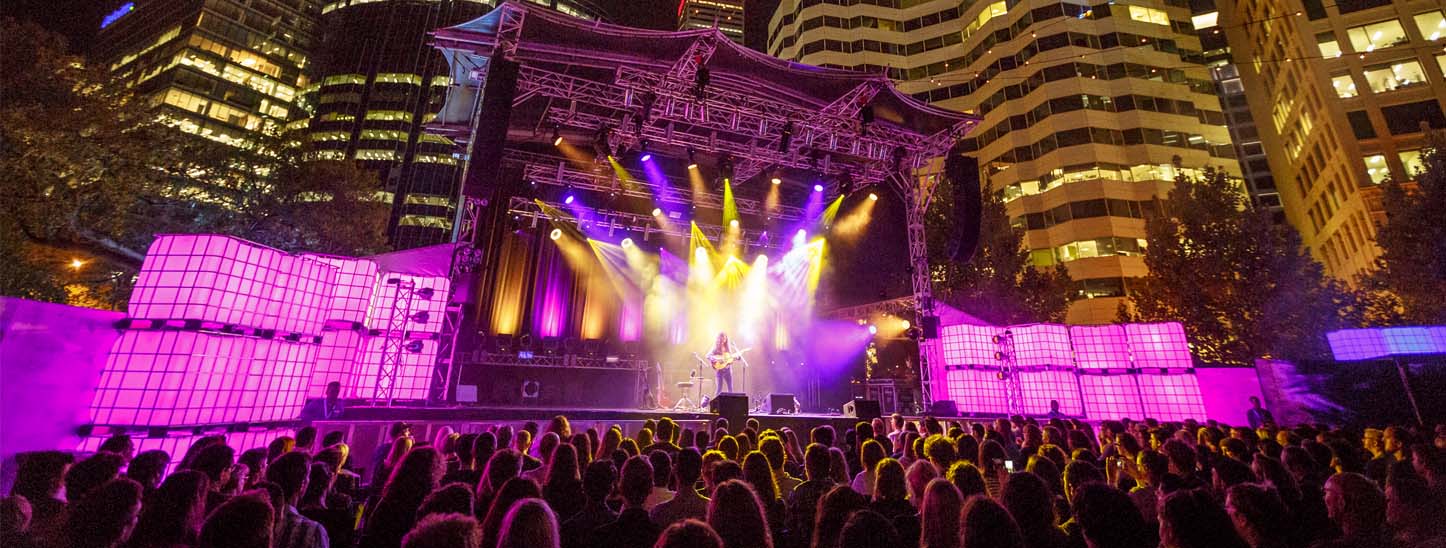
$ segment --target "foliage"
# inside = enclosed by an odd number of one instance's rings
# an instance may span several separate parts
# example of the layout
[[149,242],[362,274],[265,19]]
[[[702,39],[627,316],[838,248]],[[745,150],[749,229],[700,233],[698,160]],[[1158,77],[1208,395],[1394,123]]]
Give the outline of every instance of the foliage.
[[1360,324],[1362,311],[1356,295],[1341,282],[1326,277],[1320,264],[1303,251],[1296,231],[1272,222],[1267,213],[1250,208],[1237,183],[1223,171],[1207,168],[1199,180],[1180,175],[1168,197],[1164,215],[1147,220],[1148,251],[1144,258],[1150,274],[1140,279],[1121,313],[1121,321],[1182,321],[1198,358],[1204,362],[1243,365],[1264,356],[1298,359],[1326,358],[1325,332]]
[[1071,281],[1063,264],[1044,270],[1034,268],[1023,242],[1024,232],[1011,226],[1001,192],[996,192],[988,183],[983,190],[979,243],[973,256],[962,263],[948,257],[947,249],[955,223],[972,221],[954,218],[953,194],[947,181],[940,184],[926,218],[932,279],[936,298],[986,321],[1001,325],[1040,322],[1063,322],[1069,303]]
[[1414,187],[1392,180],[1384,183],[1382,201],[1388,221],[1377,230],[1376,242],[1382,251],[1373,271],[1362,277],[1358,284],[1373,298],[1370,316],[1374,323],[1410,325],[1446,325],[1446,134],[1433,131],[1423,155],[1424,170],[1416,174]]
[[[84,259],[104,283],[119,286],[102,292],[111,306],[124,302],[129,284],[155,234],[205,232],[229,234],[289,251],[310,250],[351,255],[382,250],[387,206],[371,200],[379,186],[374,177],[348,162],[302,162],[306,150],[270,136],[244,149],[193,136],[169,126],[142,98],[65,51],[64,41],[32,24],[6,20],[0,23],[0,61],[7,67],[27,67],[0,73],[0,95],[6,99],[0,111],[0,171],[6,174],[0,211],[6,255],[21,257],[63,256]],[[90,282],[63,271],[66,261],[35,261],[41,273],[23,280],[7,280],[4,294],[59,300],[49,286]]]

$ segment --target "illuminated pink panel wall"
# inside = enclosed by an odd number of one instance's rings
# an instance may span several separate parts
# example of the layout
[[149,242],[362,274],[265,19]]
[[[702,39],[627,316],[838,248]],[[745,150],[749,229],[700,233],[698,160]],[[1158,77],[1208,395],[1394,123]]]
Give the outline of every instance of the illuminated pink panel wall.
[[1086,415],[1093,419],[1116,419],[1128,417],[1138,419],[1146,416],[1143,411],[1140,390],[1134,375],[1126,374],[1094,375],[1080,374],[1079,379]]
[[[436,362],[438,347],[435,340],[422,340],[421,352],[414,353],[405,349],[401,350],[401,364],[397,371],[392,397],[398,399],[425,399],[428,395],[433,370]],[[366,398],[374,398],[379,368],[385,355],[386,338],[377,336],[364,338],[361,342],[354,373],[355,389],[351,392],[343,391],[343,397]]]
[[[161,438],[133,437],[137,453],[152,450],[166,451],[173,458],[169,472],[173,471],[189,447],[206,434],[165,437]],[[226,441],[229,446],[236,448],[238,452],[254,448],[265,448],[272,441],[281,436],[294,436],[294,429],[268,429],[264,430],[225,433]],[[95,436],[83,439],[77,450],[81,452],[96,452],[107,438],[103,436]]]
[[1162,420],[1177,421],[1189,418],[1204,419],[1206,415],[1199,384],[1194,374],[1182,373],[1180,374],[1141,374],[1137,376],[1145,416]]
[[1129,342],[1123,325],[1102,325],[1100,326],[1071,326],[1069,330],[1076,366],[1081,369],[1126,369],[1131,367]]
[[1049,370],[1047,371],[1024,371],[1019,373],[1025,401],[1025,413],[1031,415],[1043,415],[1049,412],[1049,402],[1052,400],[1059,401],[1061,412],[1067,415],[1084,415],[1084,410],[1078,378],[1072,370]]
[[386,329],[396,300],[399,284],[388,284],[387,280],[397,278],[415,282],[415,292],[424,289],[432,289],[434,294],[428,299],[424,299],[419,296],[412,298],[411,309],[412,316],[425,311],[428,317],[426,322],[408,321],[406,329],[410,331],[436,333],[441,331],[450,282],[446,277],[427,277],[381,272],[378,278],[365,322],[366,327],[373,329]]
[[1185,369],[1193,367],[1193,362],[1182,324],[1171,322],[1169,323],[1137,324],[1125,324],[1125,329],[1134,363],[1135,368],[1144,368]]
[[337,268],[338,272],[330,299],[329,313],[325,319],[352,322],[361,325],[365,320],[378,279],[378,267],[375,262],[367,259],[359,259],[322,255],[304,255]]
[[92,421],[98,424],[155,426],[176,425],[196,425],[231,422],[237,417],[240,390],[256,356],[257,338],[180,331],[126,331],[116,342],[104,368],[91,410]]
[[1001,330],[995,327],[964,324],[945,327],[941,328],[941,338],[945,364],[949,366],[959,366],[996,364],[995,352],[999,349],[992,338]]
[[1033,324],[1009,328],[1013,334],[1013,344],[1015,352],[1015,365],[1022,367],[1039,367],[1048,366],[1074,368],[1068,330],[1064,325],[1054,324]]
[[334,380],[341,383],[344,395],[356,393],[358,380],[353,374],[363,336],[358,330],[327,330],[322,334],[307,392],[310,397],[320,397],[324,395],[326,385]]
[[976,413],[1007,414],[1007,403],[1004,383],[997,378],[996,372],[985,370],[959,369],[946,372],[947,393],[961,411]]
[[237,391],[239,408],[236,419],[243,422],[266,422],[292,419],[298,416],[304,403],[318,346],[314,344],[293,342],[282,340],[260,340],[257,346],[257,359],[252,361],[250,370],[241,389]]
[[128,311],[132,318],[198,320],[245,327],[311,334],[319,333],[336,275],[336,268],[309,259],[291,256],[277,250],[229,237],[216,235],[162,235],[150,246],[130,299]]

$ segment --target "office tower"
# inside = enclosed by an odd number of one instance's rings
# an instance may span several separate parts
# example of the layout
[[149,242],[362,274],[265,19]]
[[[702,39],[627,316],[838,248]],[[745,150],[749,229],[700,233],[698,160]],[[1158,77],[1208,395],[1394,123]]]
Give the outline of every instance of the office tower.
[[1239,69],[1232,57],[1226,36],[1219,24],[1215,0],[1192,0],[1192,21],[1201,42],[1206,64],[1210,70],[1240,166],[1245,189],[1254,207],[1258,210],[1268,212],[1276,223],[1285,223],[1285,217],[1278,190],[1267,161],[1239,74]]
[[848,0],[784,0],[770,20],[768,45],[771,55],[812,64],[882,72],[901,82],[898,87],[936,105],[976,113],[983,121],[967,138],[966,149],[980,161],[982,182],[1003,193],[1012,222],[1027,233],[1025,241],[1037,266],[1065,263],[1077,289],[1066,319],[1071,323],[1112,323],[1133,278],[1144,275],[1145,218],[1155,214],[1180,171],[1192,176],[1211,165],[1238,177],[1239,167],[1186,0],[1146,0],[1097,4],[1005,0],[961,4],[956,0],[870,0],[866,5]]
[[317,4],[312,0],[139,0],[120,7],[104,20],[90,58],[140,95],[181,130],[240,147],[253,145],[258,134],[279,132],[288,121],[304,116],[297,104],[301,90],[308,84],[304,73],[310,48],[314,45]]
[[1303,242],[1332,275],[1349,281],[1370,268],[1379,251],[1373,241],[1377,225],[1385,221],[1379,184],[1388,177],[1408,182],[1419,167],[1426,128],[1446,128],[1442,104],[1446,99],[1446,20],[1440,0],[1357,0],[1330,2],[1319,0],[1219,0],[1220,24],[1238,61],[1248,103],[1259,126],[1260,139],[1278,184],[1286,218],[1302,235]]
[[455,212],[456,181],[462,150],[443,136],[423,130],[441,108],[451,79],[445,59],[428,44],[428,33],[437,28],[458,24],[479,17],[491,9],[489,2],[468,0],[339,0],[322,7],[322,38],[309,71],[315,84],[305,92],[311,118],[297,122],[292,128],[304,127],[319,159],[353,160],[377,174],[382,183],[382,198],[393,204],[388,237],[393,247],[403,249],[445,242],[449,238]]
[[744,43],[744,33],[745,25],[743,0],[680,0],[678,7],[678,30],[687,30],[716,27],[732,40],[740,44]]

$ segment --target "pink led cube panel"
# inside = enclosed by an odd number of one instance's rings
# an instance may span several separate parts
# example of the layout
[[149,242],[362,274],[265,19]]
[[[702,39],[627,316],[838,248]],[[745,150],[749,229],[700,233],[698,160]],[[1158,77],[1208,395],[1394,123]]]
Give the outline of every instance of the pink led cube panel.
[[150,247],[130,299],[128,310],[131,317],[142,319],[200,320],[244,327],[318,334],[336,275],[336,268],[231,237],[216,235],[160,235]]
[[1068,329],[1061,324],[1034,324],[1010,327],[1015,355],[1015,365],[1022,367],[1036,367],[1049,366],[1074,368]]
[[1058,401],[1062,413],[1075,416],[1083,414],[1084,410],[1078,380],[1074,371],[1064,370],[1052,370],[1048,371],[1030,371],[1018,372],[1025,403],[1025,413],[1031,415],[1046,415],[1049,411],[1049,402],[1053,400]]
[[1140,419],[1146,416],[1143,411],[1139,388],[1134,374],[1103,375],[1082,375],[1078,376],[1086,415],[1091,419],[1098,420],[1128,418]]
[[1126,369],[1131,367],[1129,340],[1126,335],[1126,331],[1123,325],[1102,325],[1098,326],[1070,326],[1069,331],[1073,347],[1075,364],[1081,369]]
[[[438,352],[437,340],[421,340],[421,351],[416,353],[403,349],[401,353],[401,362],[396,373],[392,393],[394,399],[425,399],[428,395]],[[364,398],[371,398],[375,396],[375,390],[378,383],[378,371],[386,352],[386,338],[380,336],[372,337],[363,337],[359,347],[358,361],[353,370],[355,388],[351,392],[343,391],[343,397]]]
[[167,426],[279,420],[293,418],[299,414],[314,357],[315,345],[249,337],[178,331],[126,331],[116,342],[104,368],[91,409],[92,421],[104,425]]
[[240,390],[236,391],[238,408],[236,420],[243,422],[266,422],[293,419],[299,415],[304,404],[318,345],[278,340],[260,340],[257,345],[257,354]]
[[[406,330],[415,332],[436,333],[441,331],[450,282],[446,277],[430,277],[380,272],[365,323],[368,328],[377,329],[387,329],[394,305],[398,303],[397,298],[399,284],[388,284],[387,280],[397,278],[413,282],[415,287],[410,310],[412,318],[408,320]],[[424,298],[419,294],[425,289],[432,289],[430,298]]]
[[945,364],[949,366],[994,365],[998,363],[995,357],[998,346],[993,342],[993,338],[1001,329],[991,326],[963,325],[954,325],[941,328],[941,339]]
[[1190,418],[1202,420],[1206,418],[1203,400],[1197,378],[1192,374],[1141,374],[1137,376],[1143,408],[1144,415],[1164,421],[1178,421]]
[[1182,325],[1174,322],[1169,323],[1129,324],[1124,325],[1131,350],[1135,368],[1187,369],[1194,366],[1188,343]]
[[365,321],[378,278],[378,265],[372,260],[323,255],[303,255],[338,269],[337,279],[330,297],[330,310],[324,319],[351,322],[359,324]]
[[962,412],[1002,414],[1007,413],[1007,401],[1004,383],[997,378],[996,372],[986,370],[960,369],[947,371],[945,377],[949,399],[956,402],[958,409]]
[[328,383],[336,381],[341,383],[343,395],[355,393],[357,380],[353,374],[363,336],[360,332],[353,330],[327,330],[322,334],[307,392],[308,397],[321,397],[325,395],[325,388]]
[[[191,445],[204,436],[190,435],[156,438],[142,437],[133,435],[137,453],[152,450],[166,451],[171,457],[172,461],[168,473],[172,472]],[[265,430],[225,433],[226,443],[239,453],[252,448],[267,447],[269,443],[281,436],[295,436],[295,431],[291,429],[269,429]],[[77,451],[88,453],[97,451],[107,438],[106,436],[95,436],[82,439]]]

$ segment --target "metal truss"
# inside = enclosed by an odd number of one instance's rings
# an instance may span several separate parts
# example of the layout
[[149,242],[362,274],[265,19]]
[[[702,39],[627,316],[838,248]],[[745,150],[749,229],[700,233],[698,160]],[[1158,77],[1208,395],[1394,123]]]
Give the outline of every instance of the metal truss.
[[849,307],[837,308],[824,313],[823,316],[834,319],[851,321],[862,319],[868,319],[879,314],[891,314],[903,316],[915,311],[915,303],[913,295]]
[[[660,203],[687,208],[695,205],[702,208],[721,210],[724,206],[722,197],[716,193],[693,194],[687,181],[669,178],[665,183],[659,184],[646,178],[620,181],[612,167],[600,165],[598,170],[581,170],[564,158],[549,156],[511,149],[505,151],[504,162],[522,170],[525,179],[534,183],[601,193],[616,193],[621,196],[650,199]],[[803,220],[804,210],[800,207],[779,204],[770,209],[760,200],[735,196],[734,203],[741,214],[792,221]]]
[[1007,329],[993,338],[997,347],[996,356],[999,362],[999,377],[1005,383],[1006,399],[1006,411],[1008,415],[1023,415],[1025,410],[1024,398],[1020,376],[1020,369],[1017,364],[1016,347],[1012,331]]
[[437,363],[433,369],[432,381],[430,387],[428,400],[432,402],[445,402],[452,398],[453,378],[456,360],[456,341],[460,330],[463,317],[463,308],[461,303],[449,302],[446,307],[444,313],[442,327],[438,340],[438,346]]
[[[520,218],[568,222],[587,227],[594,231],[623,231],[642,234],[645,242],[654,234],[671,237],[688,238],[692,237],[691,226],[696,226],[703,235],[713,242],[721,241],[729,230],[719,225],[691,223],[670,223],[665,226],[658,226],[654,218],[648,215],[592,208],[575,205],[566,205],[555,202],[538,202],[527,198],[515,197],[509,201],[509,213]],[[767,231],[740,228],[738,233],[739,241],[745,248],[782,249],[793,244],[790,238],[770,236]],[[543,209],[544,204],[547,208],[569,212],[582,211],[582,217],[558,218]]]
[[392,406],[394,399],[394,390],[397,374],[402,364],[406,342],[406,328],[411,316],[411,311],[415,296],[415,282],[396,278],[387,281],[388,284],[397,285],[387,323],[387,328],[384,334],[382,354],[379,364],[373,398],[378,403],[384,402],[386,406]]
[[488,366],[513,366],[559,368],[578,368],[632,369],[637,370],[645,369],[649,365],[649,361],[644,359],[618,359],[610,362],[606,357],[591,357],[576,355],[534,355],[523,357],[517,353],[484,352],[476,351],[470,358],[469,364]]

